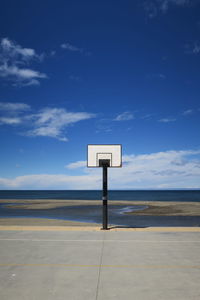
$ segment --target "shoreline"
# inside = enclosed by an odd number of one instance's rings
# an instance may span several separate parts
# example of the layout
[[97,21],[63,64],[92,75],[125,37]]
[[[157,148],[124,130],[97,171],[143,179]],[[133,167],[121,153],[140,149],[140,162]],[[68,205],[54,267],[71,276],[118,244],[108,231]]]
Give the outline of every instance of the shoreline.
[[[134,201],[112,200],[108,200],[108,210],[110,205],[115,206],[129,206],[131,211],[131,206],[133,206],[132,211],[123,212],[126,215],[134,215],[143,216],[147,215],[152,216],[200,216],[200,202],[191,202],[155,201]],[[0,199],[0,204],[2,205],[4,204],[6,208],[12,209],[35,210],[52,209],[61,207],[76,206],[96,206],[94,205],[102,206],[102,200],[56,200],[51,199],[49,200],[31,199],[27,200],[13,199]],[[141,206],[146,207],[140,209]]]
[[[112,200],[108,200],[108,210],[110,205],[115,206],[122,206],[122,205],[130,207],[130,211],[123,213],[126,215],[132,215],[143,216],[147,215],[152,216],[200,216],[200,202],[184,202],[162,201],[134,201]],[[97,205],[101,206],[103,201],[99,200],[55,200],[41,200],[37,199],[33,200],[26,200],[14,199],[10,200],[6,199],[1,199],[0,204],[5,204],[5,207],[11,209],[35,210],[52,209],[61,207],[76,206],[93,206]],[[139,208],[145,205],[145,208]],[[131,206],[133,207],[131,212]]]
[[[191,202],[147,201],[130,201],[108,200],[108,213],[109,211],[109,205],[116,206],[126,206],[131,210],[123,212],[124,216],[131,217],[137,216],[143,218],[150,216],[154,218],[161,216],[164,217],[172,216],[173,217],[200,217],[200,202]],[[7,209],[16,210],[18,209],[23,210],[45,210],[64,207],[73,207],[72,206],[81,208],[81,206],[94,206],[96,205],[101,206],[103,201],[99,200],[52,200],[54,199],[46,200],[38,200],[40,199],[32,200],[26,200],[14,199],[10,200],[6,199],[1,199],[0,204],[5,206]],[[52,226],[69,227],[80,227],[84,228],[89,227],[101,227],[103,224],[88,222],[81,222],[77,220],[51,219],[51,217],[43,218],[45,217],[37,217],[32,216],[28,217],[13,217],[12,215],[9,217],[0,217],[0,226],[40,226],[44,227],[47,226],[54,227]],[[147,206],[144,208],[138,209],[142,206]]]

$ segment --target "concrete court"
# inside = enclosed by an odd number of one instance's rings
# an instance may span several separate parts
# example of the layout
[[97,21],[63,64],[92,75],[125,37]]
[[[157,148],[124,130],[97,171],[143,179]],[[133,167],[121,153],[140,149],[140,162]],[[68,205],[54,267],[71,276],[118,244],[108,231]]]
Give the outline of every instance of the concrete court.
[[43,231],[28,231],[24,230],[10,231],[0,230],[0,300],[64,300],[105,300],[114,299],[127,300],[131,299],[142,300],[181,300],[200,299],[200,232],[180,232],[174,231],[147,232],[127,231]]

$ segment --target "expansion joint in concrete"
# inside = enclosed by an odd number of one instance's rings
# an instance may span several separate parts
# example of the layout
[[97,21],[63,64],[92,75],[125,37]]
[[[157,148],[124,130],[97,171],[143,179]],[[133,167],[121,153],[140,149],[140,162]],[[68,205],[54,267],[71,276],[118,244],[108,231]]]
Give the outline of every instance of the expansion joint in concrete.
[[97,282],[96,295],[95,300],[98,300],[99,287],[100,283],[100,279],[102,266],[103,254],[105,242],[105,231],[103,234],[102,248],[101,246],[100,259],[99,268]]

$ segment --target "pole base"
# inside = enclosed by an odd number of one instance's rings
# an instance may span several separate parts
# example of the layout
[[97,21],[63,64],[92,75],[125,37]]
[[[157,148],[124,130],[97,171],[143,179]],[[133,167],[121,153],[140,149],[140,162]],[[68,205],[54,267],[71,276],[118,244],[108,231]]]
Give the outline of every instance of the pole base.
[[110,230],[110,228],[100,228],[100,230]]

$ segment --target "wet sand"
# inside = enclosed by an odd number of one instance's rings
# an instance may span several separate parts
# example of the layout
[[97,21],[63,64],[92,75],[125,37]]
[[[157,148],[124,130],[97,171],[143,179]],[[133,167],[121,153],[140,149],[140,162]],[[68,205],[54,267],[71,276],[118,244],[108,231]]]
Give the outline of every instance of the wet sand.
[[[164,215],[171,216],[169,215],[178,216],[200,216],[200,202],[170,202],[148,201],[122,201],[124,200],[117,201],[111,200],[107,203],[111,205],[138,206],[147,206],[147,208],[145,209],[129,212],[124,213],[126,214],[133,215],[143,215],[160,216]],[[102,204],[102,200],[17,200],[10,200],[4,199],[6,200],[0,200],[0,204],[7,203],[6,207],[12,209],[40,209],[38,210],[70,206],[100,205]]]
[[196,202],[142,202],[142,205],[146,205],[149,207],[143,210],[129,212],[125,213],[129,215],[146,216],[200,216],[200,203]]
[[[136,208],[142,206],[147,206],[147,208],[135,211],[125,212],[125,214],[142,216],[146,215],[153,216],[200,216],[200,202],[170,202],[148,201],[116,201],[111,200],[107,203],[113,205],[135,206]],[[36,210],[49,209],[61,207],[72,206],[99,205],[103,204],[101,200],[10,200],[4,199],[6,200],[0,200],[0,204],[7,203],[6,207],[12,209],[32,209]]]
[[[178,202],[138,201],[122,201],[108,201],[108,204],[116,205],[133,206],[137,209],[137,207],[146,206],[146,209],[141,209],[125,212],[124,214],[136,216],[200,216],[200,202]],[[5,203],[7,208],[14,209],[30,209],[38,210],[47,209],[70,206],[101,205],[101,200],[36,200],[9,200],[5,199],[0,201],[0,205],[1,204]],[[14,218],[0,218],[0,225],[23,225],[28,224],[32,226],[37,225],[48,225],[53,226],[57,225],[64,226],[85,226],[89,224],[85,222],[81,222],[62,220],[57,220],[42,218]],[[94,223],[90,223],[90,226],[97,226],[98,224]]]

